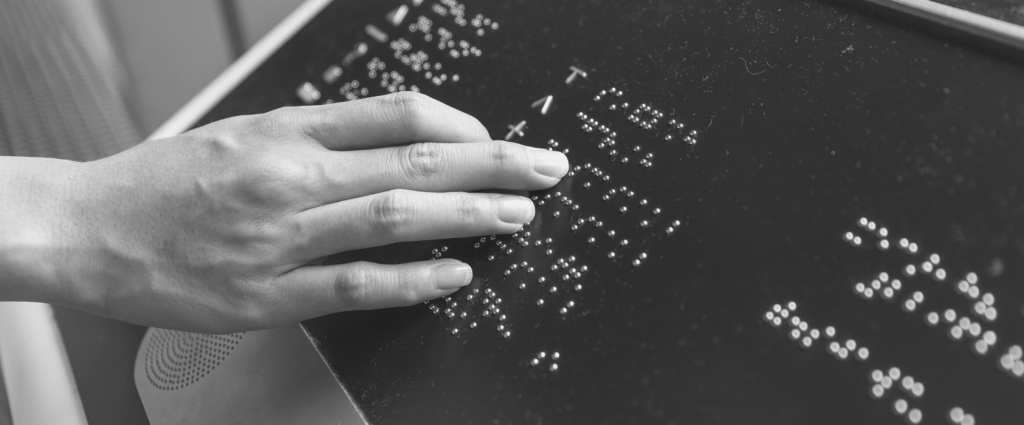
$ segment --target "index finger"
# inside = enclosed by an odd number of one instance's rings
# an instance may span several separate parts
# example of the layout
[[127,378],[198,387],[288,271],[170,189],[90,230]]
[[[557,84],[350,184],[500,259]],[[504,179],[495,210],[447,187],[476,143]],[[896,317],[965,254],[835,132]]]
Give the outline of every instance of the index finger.
[[491,141],[489,133],[479,121],[471,116],[417,92],[401,92],[388,95],[318,106],[293,108],[282,111],[290,125],[297,125],[304,134],[331,150],[354,150],[393,146],[419,142],[460,143]]

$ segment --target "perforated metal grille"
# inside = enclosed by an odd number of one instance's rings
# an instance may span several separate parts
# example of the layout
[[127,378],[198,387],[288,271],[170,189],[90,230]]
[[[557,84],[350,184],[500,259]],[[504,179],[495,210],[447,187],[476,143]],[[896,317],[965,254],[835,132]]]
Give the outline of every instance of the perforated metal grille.
[[147,344],[145,358],[146,375],[152,385],[162,390],[177,390],[196,382],[214,370],[233,350],[242,339],[245,333],[239,333],[224,335],[208,335],[161,329],[155,329]]

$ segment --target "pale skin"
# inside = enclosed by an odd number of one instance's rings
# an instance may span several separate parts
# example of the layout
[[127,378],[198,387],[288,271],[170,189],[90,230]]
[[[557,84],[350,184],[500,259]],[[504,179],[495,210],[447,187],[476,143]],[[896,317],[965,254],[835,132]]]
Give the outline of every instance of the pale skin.
[[330,254],[400,242],[513,233],[534,218],[534,204],[526,197],[485,192],[489,190],[536,190],[552,187],[570,168],[564,154],[491,139],[478,120],[421,94],[403,93],[331,105],[280,109],[270,113],[226,119],[171,138],[146,142],[110,158],[82,163],[51,159],[0,157],[0,301],[38,301],[65,305],[132,323],[189,331],[221,333],[276,327],[339,311],[407,306],[450,294],[471,282],[472,268],[454,259],[387,265],[363,262],[324,266],[319,262]]

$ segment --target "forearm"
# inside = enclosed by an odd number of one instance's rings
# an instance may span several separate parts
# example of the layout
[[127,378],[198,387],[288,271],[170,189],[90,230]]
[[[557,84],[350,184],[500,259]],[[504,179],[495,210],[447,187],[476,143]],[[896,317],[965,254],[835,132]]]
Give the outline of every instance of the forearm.
[[60,266],[65,252],[61,247],[61,234],[71,224],[65,219],[73,208],[67,203],[69,186],[68,181],[71,169],[79,164],[63,160],[40,158],[0,157],[0,301],[20,301],[65,302],[68,290],[61,285],[63,271]]

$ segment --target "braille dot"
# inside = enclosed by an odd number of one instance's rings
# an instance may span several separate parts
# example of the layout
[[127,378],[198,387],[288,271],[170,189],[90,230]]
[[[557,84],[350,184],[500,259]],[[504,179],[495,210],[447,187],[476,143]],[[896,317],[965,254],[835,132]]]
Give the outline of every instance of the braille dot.
[[871,380],[874,382],[881,382],[882,379],[884,375],[882,371],[877,369],[873,371],[872,371],[870,375]]
[[845,360],[849,355],[849,351],[844,347],[845,348],[840,348],[838,352],[836,353],[839,360]]
[[526,284],[524,283],[520,283],[519,288],[521,290],[525,289],[526,288]]
[[919,409],[915,408],[911,409],[907,415],[907,420],[912,424],[916,424],[920,423],[923,417],[922,413]]
[[614,258],[616,255],[614,251],[612,251],[607,254],[608,258]]
[[910,390],[914,384],[915,383],[914,379],[910,376],[904,376],[901,381],[901,385],[904,389],[905,390]]
[[866,227],[868,224],[868,219],[864,217],[863,217],[858,220],[858,225],[861,227]]
[[907,276],[914,276],[916,273],[916,267],[912,264],[908,264],[904,269],[904,274]]
[[967,294],[970,298],[975,299],[980,295],[980,291],[977,286],[972,286],[968,289]]
[[550,365],[549,370],[552,372],[554,372],[558,370],[558,364],[554,364],[554,363]]
[[875,222],[871,221],[870,220],[867,224],[866,228],[869,230],[873,231],[875,230],[877,226]]
[[883,386],[883,388],[888,389],[892,387],[893,382],[892,378],[888,376],[884,376],[881,380],[879,384]]
[[1008,353],[1013,360],[1021,360],[1024,355],[1024,349],[1019,345],[1014,345],[1009,348]]
[[955,326],[950,328],[950,337],[954,340],[958,340],[962,338],[963,334],[963,329]]
[[897,399],[899,400],[896,400],[893,407],[895,412],[900,415],[905,414],[908,408],[908,404],[905,400],[901,399]]
[[819,339],[820,333],[817,329],[812,329],[810,332],[811,337],[816,340]]
[[502,335],[505,338],[509,338],[511,335],[511,331],[506,330]]
[[995,307],[988,307],[985,312],[985,319],[989,321],[994,321],[997,317],[997,311]]
[[640,201],[640,205],[642,206],[647,205],[648,202],[647,199],[643,199]]
[[856,342],[853,340],[851,339],[846,341],[845,345],[847,349],[852,351],[853,350],[856,348]]
[[476,328],[477,326],[477,322],[473,322],[470,324],[470,328]]
[[790,314],[791,313],[787,310],[784,310],[779,313],[782,318],[788,318]]
[[885,390],[881,385],[877,384],[876,384],[872,386],[871,391],[871,396],[876,399],[877,399],[881,398],[884,394]]
[[531,365],[535,366],[539,365],[540,361],[540,360],[535,358],[530,361]]
[[916,308],[917,304],[914,300],[910,299],[909,299],[905,301],[903,305],[903,309],[907,312],[913,312]]
[[834,328],[835,327],[829,326],[825,329],[825,332],[826,336],[830,338],[834,337],[834,336],[836,332]]
[[995,300],[994,299],[994,295],[990,293],[985,293],[981,298],[981,302],[985,304],[983,305],[989,306],[993,305]]
[[543,299],[539,299],[536,301],[536,305],[538,306],[542,306],[544,304],[544,300]]
[[937,312],[931,312],[927,314],[926,318],[926,322],[931,325],[937,325],[939,322],[940,318]]
[[853,244],[857,246],[861,245],[862,243],[862,239],[858,236],[856,236],[853,241]]
[[965,414],[962,421],[961,420],[960,425],[974,425],[976,424],[974,416],[971,414]]
[[973,272],[971,272],[967,274],[966,278],[967,282],[973,285],[977,284],[978,280],[978,279],[977,275]]
[[451,334],[454,335],[458,334],[459,330],[457,328],[454,328],[451,330]]
[[898,291],[901,289],[902,285],[901,281],[897,279],[893,280],[890,286],[892,287],[894,291]]
[[910,243],[908,247],[908,251],[912,253],[916,253],[918,251],[918,247],[916,243]]
[[915,291],[912,296],[913,300],[920,304],[921,303],[923,303],[924,299],[923,293],[919,291]]

